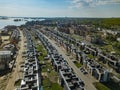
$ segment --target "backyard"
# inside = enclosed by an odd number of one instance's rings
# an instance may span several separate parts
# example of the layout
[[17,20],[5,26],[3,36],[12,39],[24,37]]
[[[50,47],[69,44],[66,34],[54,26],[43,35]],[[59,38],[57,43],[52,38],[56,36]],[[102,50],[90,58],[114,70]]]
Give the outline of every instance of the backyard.
[[63,89],[58,83],[58,78],[59,80],[58,76],[59,78],[58,74],[54,69],[52,65],[50,60],[44,60],[44,56],[45,58],[47,56],[47,52],[43,46],[42,47],[42,43],[41,45],[37,46],[37,51],[41,53],[38,57],[39,60],[41,65],[42,77],[43,77],[42,80],[42,86],[43,90],[63,90]]

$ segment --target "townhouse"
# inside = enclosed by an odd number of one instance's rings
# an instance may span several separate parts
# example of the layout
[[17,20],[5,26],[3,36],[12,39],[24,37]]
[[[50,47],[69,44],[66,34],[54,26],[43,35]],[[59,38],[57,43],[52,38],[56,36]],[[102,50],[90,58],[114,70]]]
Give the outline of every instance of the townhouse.
[[26,35],[27,43],[27,51],[26,58],[24,66],[24,70],[23,77],[21,83],[20,89],[23,90],[41,90],[41,82],[40,69],[37,57],[37,55],[36,51],[35,46],[31,37],[31,35],[28,30],[25,29],[24,31],[24,35]]

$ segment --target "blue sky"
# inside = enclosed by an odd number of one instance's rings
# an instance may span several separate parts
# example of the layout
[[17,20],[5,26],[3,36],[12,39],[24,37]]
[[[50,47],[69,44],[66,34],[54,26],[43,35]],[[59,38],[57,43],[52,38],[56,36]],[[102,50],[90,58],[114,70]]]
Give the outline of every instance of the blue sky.
[[0,0],[0,16],[22,16],[39,17],[120,17],[120,0]]

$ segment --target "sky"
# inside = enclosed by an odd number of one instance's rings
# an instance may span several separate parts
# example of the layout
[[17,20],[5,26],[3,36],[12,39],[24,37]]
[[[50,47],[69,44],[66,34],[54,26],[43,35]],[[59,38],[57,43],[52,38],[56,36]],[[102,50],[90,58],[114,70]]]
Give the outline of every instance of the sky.
[[11,16],[28,17],[120,17],[120,0],[0,0],[0,16]]

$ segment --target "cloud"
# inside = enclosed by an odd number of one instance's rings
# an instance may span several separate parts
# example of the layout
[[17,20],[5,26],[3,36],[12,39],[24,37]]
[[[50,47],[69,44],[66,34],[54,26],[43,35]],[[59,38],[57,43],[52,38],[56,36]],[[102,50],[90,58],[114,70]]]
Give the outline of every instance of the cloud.
[[87,7],[93,7],[101,5],[114,4],[120,4],[120,0],[71,0],[72,7],[71,5],[72,9],[74,6],[74,8]]

